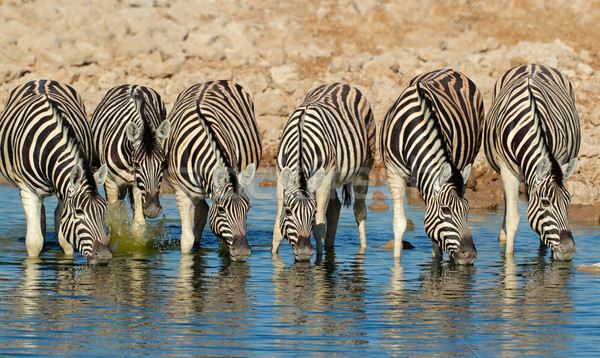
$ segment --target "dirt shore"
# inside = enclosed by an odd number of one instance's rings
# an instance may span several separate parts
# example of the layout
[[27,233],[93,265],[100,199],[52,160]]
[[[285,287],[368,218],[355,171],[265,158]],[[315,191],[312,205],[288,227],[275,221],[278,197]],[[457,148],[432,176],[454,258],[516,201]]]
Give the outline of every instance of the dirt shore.
[[[228,0],[38,1],[7,0],[0,4],[0,20],[2,24],[0,60],[0,101],[4,102],[14,87],[31,79],[50,78],[71,84],[83,96],[89,116],[109,88],[125,83],[148,85],[161,94],[169,110],[179,93],[197,82],[220,79],[231,79],[243,85],[252,94],[264,149],[262,166],[272,165],[282,130],[287,118],[309,90],[322,83],[343,82],[358,87],[369,99],[378,124],[411,78],[420,73],[441,68],[454,68],[469,76],[482,92],[486,111],[491,103],[491,91],[496,79],[512,66],[533,62],[554,66],[569,76],[575,88],[582,130],[582,141],[577,172],[565,183],[572,196],[571,217],[600,221],[600,141],[600,105],[596,100],[600,94],[600,53],[596,45],[600,32],[600,3],[586,0],[507,0],[500,2],[477,0],[427,0],[415,2],[379,0],[334,0],[293,2],[266,0],[237,1]],[[488,166],[482,149],[470,177],[467,196],[475,207],[493,208],[503,204],[500,177]],[[385,179],[379,161],[372,175],[373,184]]]

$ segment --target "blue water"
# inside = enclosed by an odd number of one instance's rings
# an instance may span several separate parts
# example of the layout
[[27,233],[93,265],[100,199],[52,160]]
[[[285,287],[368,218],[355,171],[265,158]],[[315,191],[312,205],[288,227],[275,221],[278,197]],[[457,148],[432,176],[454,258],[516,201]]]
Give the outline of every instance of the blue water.
[[[513,257],[505,258],[497,237],[502,221],[502,212],[470,211],[470,222],[479,256],[473,266],[452,266],[446,258],[440,262],[431,258],[431,245],[423,230],[424,207],[416,200],[406,210],[417,228],[404,236],[416,249],[403,251],[402,263],[395,263],[390,252],[380,247],[392,237],[392,212],[369,212],[367,220],[368,249],[361,254],[351,207],[342,211],[335,249],[308,263],[295,263],[290,246],[283,240],[278,257],[271,257],[270,246],[275,213],[275,188],[259,188],[257,183],[269,174],[259,174],[248,191],[251,198],[248,235],[253,253],[246,263],[233,263],[218,255],[218,240],[206,228],[201,248],[182,258],[178,244],[180,223],[174,195],[163,195],[164,218],[150,221],[150,226],[164,228],[164,234],[156,240],[156,248],[138,253],[116,250],[114,259],[108,267],[89,267],[79,253],[73,259],[63,255],[52,228],[55,199],[46,200],[48,223],[47,248],[39,258],[27,258],[24,240],[26,224],[17,189],[5,185],[0,187],[0,355],[39,356],[50,355],[83,356],[386,356],[596,356],[600,354],[600,275],[576,272],[578,265],[600,262],[600,226],[572,222],[578,252],[571,263],[554,262],[539,250],[539,240],[524,220],[519,227]],[[369,189],[369,193],[379,190],[390,196],[386,186]],[[525,218],[525,204],[520,202],[521,218]]]

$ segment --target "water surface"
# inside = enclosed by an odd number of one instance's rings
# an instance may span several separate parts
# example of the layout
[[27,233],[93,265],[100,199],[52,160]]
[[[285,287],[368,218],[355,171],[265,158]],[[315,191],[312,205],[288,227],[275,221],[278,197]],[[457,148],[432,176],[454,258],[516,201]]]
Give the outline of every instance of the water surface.
[[[517,235],[514,256],[506,257],[496,239],[502,222],[502,212],[471,211],[469,220],[479,255],[473,266],[454,266],[445,258],[441,262],[431,258],[431,245],[423,230],[424,209],[417,201],[408,206],[407,214],[417,227],[405,237],[416,249],[403,251],[402,263],[395,263],[389,251],[380,247],[392,237],[392,211],[367,214],[367,250],[360,254],[358,236],[351,208],[342,210],[335,249],[307,263],[295,263],[290,245],[283,240],[278,257],[269,254],[275,213],[275,188],[258,188],[257,183],[267,174],[259,174],[250,188],[251,205],[248,236],[253,252],[246,263],[235,263],[218,255],[218,240],[206,229],[200,248],[182,257],[179,248],[180,223],[174,195],[163,195],[164,218],[150,221],[151,226],[159,235],[153,248],[133,252],[121,243],[115,243],[115,257],[108,267],[89,267],[79,253],[72,258],[63,255],[53,231],[52,215],[56,199],[47,199],[48,226],[47,247],[39,258],[27,258],[24,239],[26,224],[17,189],[0,185],[0,355],[165,356],[280,356],[284,355],[351,356],[523,356],[591,356],[600,354],[600,275],[575,272],[576,266],[600,262],[600,226],[572,223],[578,253],[571,263],[554,262],[539,247],[539,240],[523,219]],[[390,196],[386,186],[369,189],[369,193],[379,190]],[[521,217],[525,219],[525,204],[520,202]]]

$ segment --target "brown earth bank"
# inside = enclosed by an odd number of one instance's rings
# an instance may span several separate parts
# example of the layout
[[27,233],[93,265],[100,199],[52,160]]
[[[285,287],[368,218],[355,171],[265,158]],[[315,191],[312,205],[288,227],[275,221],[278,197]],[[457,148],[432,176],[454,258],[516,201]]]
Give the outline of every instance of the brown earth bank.
[[[486,112],[491,103],[491,92],[496,79],[512,66],[528,63],[539,63],[555,67],[568,75],[575,88],[582,131],[582,139],[578,169],[566,183],[572,199],[570,215],[575,220],[600,220],[600,105],[596,100],[600,94],[600,51],[596,46],[600,33],[600,2],[584,0],[444,0],[399,1],[385,0],[312,0],[297,2],[266,0],[136,0],[106,1],[102,0],[56,1],[5,0],[0,5],[0,100],[4,102],[13,88],[29,80],[50,78],[71,84],[83,97],[89,117],[108,89],[126,82],[150,86],[160,93],[169,111],[179,93],[197,82],[221,79],[235,80],[252,94],[263,146],[262,168],[272,171],[280,136],[288,117],[309,90],[322,83],[341,82],[350,84],[361,90],[369,100],[378,124],[412,77],[420,73],[441,68],[453,68],[462,72],[474,81],[483,95]],[[473,208],[492,209],[503,206],[501,179],[489,166],[481,149],[472,171],[466,195]],[[378,160],[370,177],[372,186],[385,184],[385,171]]]

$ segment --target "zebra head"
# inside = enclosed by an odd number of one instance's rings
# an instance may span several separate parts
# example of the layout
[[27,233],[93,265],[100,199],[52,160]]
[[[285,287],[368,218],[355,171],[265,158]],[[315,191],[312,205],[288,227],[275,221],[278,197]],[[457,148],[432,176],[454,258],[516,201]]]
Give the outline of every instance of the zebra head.
[[283,204],[283,208],[280,219],[280,230],[283,237],[288,239],[294,251],[294,256],[297,261],[308,261],[314,252],[310,239],[316,211],[316,200],[314,194],[323,181],[325,173],[323,168],[319,169],[303,186],[300,182],[300,176],[288,167],[285,167],[280,174],[280,181],[284,191]]
[[453,179],[452,166],[447,162],[443,167],[440,174],[433,184],[433,194],[426,204],[425,223],[425,230],[430,238],[448,253],[449,257],[459,264],[472,264],[477,256],[471,233],[467,225],[467,219],[469,207],[467,200],[463,196],[464,184],[469,176],[471,168],[470,164],[465,167],[462,173],[462,180],[458,179],[461,185],[457,185],[457,179]]
[[81,165],[76,165],[71,172],[67,196],[64,200],[64,206],[59,229],[64,238],[78,250],[87,260],[90,265],[106,264],[111,260],[112,255],[105,229],[105,214],[107,207],[106,201],[98,192],[97,188],[104,184],[107,174],[107,167],[105,163],[92,178],[87,179]]
[[567,261],[572,259],[576,251],[574,240],[568,222],[568,205],[570,201],[570,196],[563,184],[563,179],[567,179],[574,171],[577,165],[576,157],[562,167],[554,160],[554,165],[546,156],[538,163],[533,185],[528,185],[528,205],[527,214],[529,223],[533,230],[540,236],[540,240],[551,249],[555,260]]
[[211,204],[209,214],[209,221],[211,230],[225,245],[229,251],[229,256],[232,261],[244,261],[251,255],[251,249],[246,238],[247,216],[250,205],[248,196],[245,194],[244,189],[252,180],[254,176],[256,168],[255,164],[251,163],[238,175],[230,168],[222,166],[216,167],[213,173],[213,189],[211,195]]
[[169,136],[171,126],[169,120],[164,120],[155,131],[149,124],[144,121],[144,130],[132,121],[127,124],[126,129],[126,134],[128,139],[132,144],[132,162],[134,169],[134,178],[136,187],[140,190],[142,197],[143,212],[146,217],[155,218],[163,211],[159,199],[160,185],[162,180],[165,157],[162,145],[163,141]]

